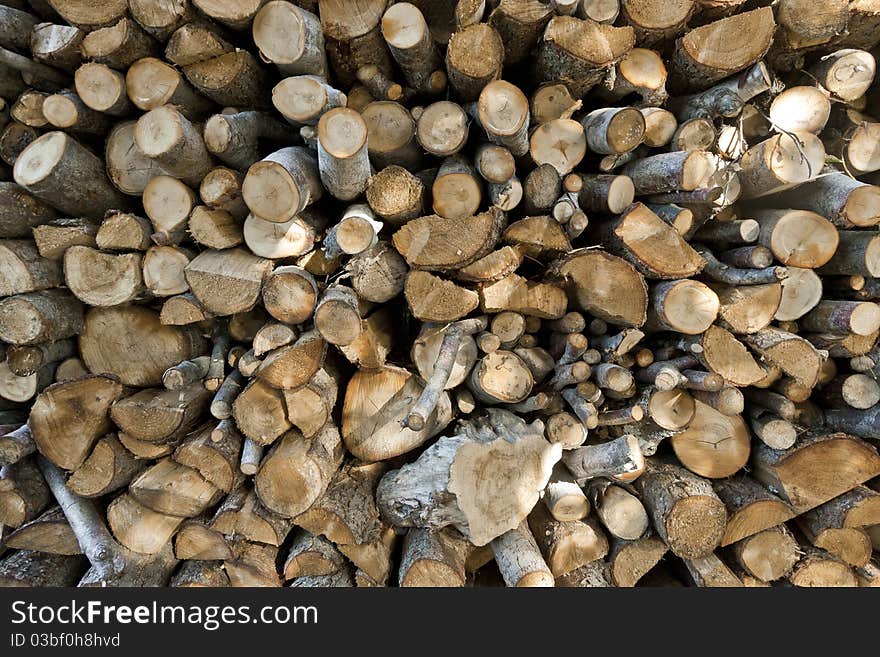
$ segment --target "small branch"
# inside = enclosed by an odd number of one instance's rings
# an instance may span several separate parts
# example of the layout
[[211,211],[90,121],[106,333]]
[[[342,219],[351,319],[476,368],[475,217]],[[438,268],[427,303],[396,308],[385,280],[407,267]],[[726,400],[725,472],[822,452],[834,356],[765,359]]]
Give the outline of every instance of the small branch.
[[473,334],[486,329],[488,322],[486,316],[473,319],[463,320],[449,325],[445,332],[433,370],[419,398],[405,421],[405,426],[413,431],[421,431],[424,427],[430,414],[435,408],[449,378],[456,359],[462,336]]
[[123,573],[126,563],[123,548],[114,539],[104,523],[93,502],[77,495],[67,488],[63,472],[43,457],[38,457],[38,464],[48,485],[65,515],[83,552],[97,572],[100,580],[113,580]]

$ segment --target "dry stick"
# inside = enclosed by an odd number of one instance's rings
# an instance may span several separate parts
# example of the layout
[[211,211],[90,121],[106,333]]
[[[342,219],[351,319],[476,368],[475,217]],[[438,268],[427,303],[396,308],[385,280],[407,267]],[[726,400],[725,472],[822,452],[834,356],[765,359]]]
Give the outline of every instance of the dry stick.
[[23,424],[22,426],[0,437],[0,466],[5,466],[10,465],[19,461],[35,451],[36,447],[27,424]]
[[92,566],[92,572],[85,577],[92,583],[117,586],[149,586],[164,585],[175,563],[169,549],[154,555],[143,555],[130,551],[117,542],[110,533],[94,503],[77,495],[68,489],[62,470],[40,456],[38,464],[47,484],[58,502],[73,531],[82,550]]
[[257,443],[249,438],[244,441],[241,455],[240,468],[241,472],[246,475],[252,475],[256,474],[264,452],[264,446]]
[[488,318],[484,316],[478,318],[456,322],[449,325],[446,329],[433,370],[421,394],[406,419],[405,426],[413,431],[421,431],[424,427],[428,418],[437,405],[454,366],[461,338],[465,335],[472,335],[486,329],[488,325]]
[[738,269],[727,265],[717,260],[707,247],[695,244],[693,246],[707,261],[702,273],[712,280],[730,285],[754,285],[776,283],[787,278],[788,272],[785,267],[775,266],[759,269]]
[[4,48],[0,47],[0,64],[34,77],[33,83],[39,81],[53,90],[69,86],[71,80],[68,76],[54,68],[31,60],[24,56],[13,52]]

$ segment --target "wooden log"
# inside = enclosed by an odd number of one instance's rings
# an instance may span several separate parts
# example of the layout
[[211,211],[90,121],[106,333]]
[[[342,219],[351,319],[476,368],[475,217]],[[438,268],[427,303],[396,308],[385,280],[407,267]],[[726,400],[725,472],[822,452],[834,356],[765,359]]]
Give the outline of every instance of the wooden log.
[[[90,376],[68,382],[55,384],[46,389],[37,399],[31,411],[29,425],[34,442],[42,454],[58,466],[68,470],[75,470],[85,461],[95,442],[110,429],[108,412],[111,404],[122,395],[122,386],[116,380],[103,376]],[[75,441],[65,432],[76,429]]]
[[554,587],[554,580],[551,570],[543,558],[534,537],[525,521],[518,527],[508,531],[492,541],[492,550],[506,585],[512,587]]
[[123,209],[129,204],[110,184],[104,171],[104,162],[70,137],[60,132],[50,132],[30,144],[16,161],[14,172],[16,182],[36,196],[45,200],[63,212],[73,215],[98,218],[108,209]]
[[39,516],[10,533],[4,537],[4,545],[19,550],[32,550],[48,554],[65,555],[80,555],[82,551],[71,528],[59,506],[53,506]]
[[263,5],[253,18],[252,30],[255,44],[264,60],[274,63],[282,74],[289,75],[307,74],[327,77],[328,67],[320,21],[314,13],[291,3],[276,0]]
[[320,198],[323,192],[318,173],[317,161],[307,150],[300,147],[288,147],[273,153],[250,167],[242,185],[242,194],[246,204],[254,214],[265,220],[281,223],[287,221],[304,210],[308,205]]
[[784,578],[798,562],[800,554],[800,548],[789,530],[783,524],[772,528],[767,529],[745,538],[732,545],[729,553],[745,572],[763,582],[771,582]]
[[793,586],[802,587],[858,587],[858,581],[851,568],[843,562],[825,551],[814,548],[809,548],[787,579]]
[[446,85],[446,75],[442,68],[427,21],[418,7],[409,3],[397,3],[384,13],[381,23],[382,33],[394,59],[403,72],[409,86],[418,91],[428,93],[441,93]]
[[417,119],[415,135],[418,142],[424,150],[431,154],[442,157],[452,155],[464,148],[468,135],[468,119],[467,115],[460,105],[449,101],[438,101],[425,108]]
[[632,541],[613,540],[609,557],[610,569],[610,577],[613,584],[619,587],[634,587],[653,567],[658,564],[668,550],[667,546],[656,536],[650,536]]
[[92,306],[113,306],[136,300],[144,296],[146,292],[142,271],[142,257],[139,253],[116,254],[104,253],[86,246],[73,246],[66,251],[64,258],[65,282],[73,294],[82,301]]
[[[775,24],[772,12],[765,7],[716,21],[692,30],[677,42],[671,74],[672,82],[680,88],[701,88],[747,68],[762,58],[771,45]],[[737,34],[748,33],[752,35],[748,47],[741,51],[734,52],[731,48]]]
[[387,367],[374,372],[358,371],[350,380],[346,390],[342,418],[342,437],[348,450],[358,458],[367,461],[380,461],[411,451],[442,430],[451,419],[451,407],[448,396],[444,393],[440,393],[438,404],[425,419],[425,425],[416,431],[403,423],[409,415],[412,405],[422,392],[423,387],[416,377],[398,368]]
[[270,104],[268,91],[269,83],[267,73],[259,64],[254,56],[248,50],[236,50],[218,56],[191,64],[184,68],[184,73],[190,83],[200,92],[221,106],[252,108],[258,110],[267,109]]
[[324,492],[342,461],[343,449],[338,430],[331,423],[309,441],[296,431],[287,432],[271,450],[264,460],[255,477],[255,489],[260,500],[267,508],[283,516],[292,518],[307,510]]
[[0,278],[0,295],[7,296],[58,287],[61,282],[61,273],[58,263],[41,256],[33,242],[24,240],[4,240],[0,245],[0,266],[4,274]]
[[[159,315],[144,307],[127,305],[108,308],[95,308],[88,313],[79,339],[82,360],[92,372],[105,372],[118,376],[122,384],[138,386],[159,385],[164,370],[182,361],[200,355],[205,349],[205,341],[194,327],[177,327],[160,324]],[[108,330],[120,338],[111,344],[104,339]]]
[[145,464],[125,448],[113,434],[108,434],[97,442],[86,460],[72,474],[67,484],[71,491],[85,498],[98,497],[128,485],[135,476],[143,469]]
[[403,554],[399,571],[399,585],[409,587],[425,587],[429,586],[458,587],[464,586],[466,581],[465,566],[465,556],[467,545],[462,536],[453,530],[449,529],[434,532],[426,529],[414,528],[408,531],[404,541]]
[[61,69],[70,73],[74,72],[79,66],[81,62],[80,46],[85,36],[85,32],[77,27],[69,25],[63,25],[46,22],[34,25],[30,38],[30,49],[33,56],[36,61]]
[[28,376],[38,373],[42,367],[72,356],[76,353],[75,343],[70,338],[36,345],[9,345],[6,350],[6,362],[12,372],[19,376]]
[[87,568],[87,563],[82,557],[53,554],[32,550],[23,549],[13,553],[0,560],[0,587],[70,587],[75,586]]
[[645,119],[641,112],[634,108],[628,107],[611,107],[592,111],[585,116],[581,121],[584,128],[588,146],[592,152],[608,155],[627,153],[635,148],[641,143],[645,130]]
[[41,291],[8,297],[0,301],[0,337],[6,342],[19,345],[31,345],[71,337],[83,329],[83,308],[79,301],[65,291],[58,289]]
[[[582,97],[601,80],[606,71],[633,48],[635,38],[633,29],[629,27],[618,28],[588,20],[583,20],[568,16],[558,16],[551,18],[545,29],[534,60],[535,75],[542,80],[557,80],[564,83],[575,97]],[[589,43],[603,41],[604,47],[600,49],[592,48]]]
[[569,173],[582,161],[586,153],[586,139],[583,127],[580,123],[571,119],[560,118],[549,121],[538,126],[531,134],[529,144],[529,152],[534,162],[539,165],[552,165],[561,177]]
[[[840,433],[829,433],[813,432],[802,435],[794,446],[784,451],[776,451],[761,445],[756,447],[752,460],[753,471],[757,479],[778,493],[796,509],[804,511],[822,504],[871,478],[880,468],[880,460],[873,449],[858,438]],[[827,465],[831,458],[845,458],[845,465],[835,469],[834,477],[829,476]],[[810,476],[804,480],[806,467],[812,468]]]
[[244,171],[259,159],[258,139],[277,140],[286,138],[290,132],[285,126],[265,113],[253,111],[243,111],[230,114],[225,113],[212,115],[205,123],[204,132],[205,145],[210,153],[230,166]]
[[649,519],[644,507],[639,499],[624,487],[600,480],[590,486],[590,492],[599,518],[603,525],[613,537],[624,540],[637,540],[647,533],[649,525]]
[[566,521],[581,520],[589,514],[590,504],[582,489],[577,484],[568,469],[559,462],[554,468],[553,473],[544,492],[542,500],[552,516],[559,521]]
[[376,101],[368,103],[361,113],[368,130],[368,152],[372,163],[378,168],[395,170],[400,167],[414,170],[421,161],[421,153],[415,141],[416,124],[410,112],[401,104],[389,101]]
[[102,135],[106,133],[110,123],[106,116],[86,105],[81,98],[71,91],[67,91],[47,96],[43,103],[43,115],[50,124],[57,128],[65,128],[74,132]]
[[811,180],[819,175],[825,155],[825,149],[820,140],[811,133],[784,133],[769,138],[751,147],[742,157],[742,167],[738,174],[742,189],[740,194],[743,199],[762,197]]
[[595,522],[578,520],[561,522],[553,518],[543,505],[537,505],[528,518],[528,525],[554,577],[564,575],[604,556],[608,551],[608,540]]
[[211,529],[224,535],[244,539],[277,547],[282,544],[293,526],[292,522],[266,509],[260,502],[252,488],[243,485],[229,495],[217,511],[211,523]]
[[690,577],[697,587],[742,587],[742,583],[736,575],[713,552],[708,555],[692,559],[683,559]]
[[211,59],[234,50],[233,46],[225,38],[223,31],[216,24],[194,20],[175,29],[167,40],[164,56],[169,62],[182,67]]
[[91,62],[84,64],[77,68],[74,76],[76,92],[86,106],[95,111],[117,117],[123,117],[131,112],[133,106],[127,95],[125,76],[120,72],[104,64]]
[[57,212],[51,206],[32,195],[26,190],[11,182],[0,182],[0,198],[3,202],[0,211],[0,237],[7,238],[16,238],[29,237],[33,227],[47,223],[57,218]]
[[[490,410],[490,416],[495,418],[493,425],[487,425],[484,420],[471,421],[471,431],[478,432],[471,438],[463,434],[450,438],[442,438],[432,446],[413,464],[387,474],[379,484],[377,499],[382,516],[400,526],[442,527],[452,523],[476,545],[484,545],[523,520],[538,498],[537,491],[543,489],[560,454],[561,446],[551,445],[535,433],[535,425],[529,426],[506,411]],[[515,503],[500,509],[468,480],[477,473],[473,468],[482,469],[481,479],[489,477],[488,467],[500,469],[492,478],[510,494],[504,498]],[[416,509],[406,503],[406,499],[423,499]],[[493,456],[497,450],[508,454],[507,459]],[[455,498],[446,497],[448,488],[455,492]],[[499,440],[499,429],[505,432],[506,440]],[[412,472],[419,474],[414,479]]]
[[692,559],[710,554],[720,543],[724,535],[727,520],[724,506],[707,481],[675,465],[660,462],[654,463],[649,462],[646,472],[635,483],[658,534],[676,555]]
[[49,490],[35,462],[31,459],[24,459],[17,462],[0,468],[0,519],[5,526],[17,528],[34,519],[45,509],[51,499]]
[[360,66],[370,63],[376,64],[382,71],[390,73],[391,65],[389,54],[381,32],[380,22],[386,7],[385,2],[373,0],[358,7],[354,10],[339,0],[321,0],[318,4],[329,63],[337,78],[348,87],[355,80],[355,73]]

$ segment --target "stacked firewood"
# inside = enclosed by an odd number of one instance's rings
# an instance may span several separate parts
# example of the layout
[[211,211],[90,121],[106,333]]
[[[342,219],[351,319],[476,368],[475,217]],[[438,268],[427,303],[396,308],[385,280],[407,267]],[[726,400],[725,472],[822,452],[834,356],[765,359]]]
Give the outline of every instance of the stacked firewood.
[[880,121],[873,51],[880,43],[880,0],[723,0],[359,0],[10,0],[0,7],[0,410],[0,585],[386,586],[880,585],[880,345]]

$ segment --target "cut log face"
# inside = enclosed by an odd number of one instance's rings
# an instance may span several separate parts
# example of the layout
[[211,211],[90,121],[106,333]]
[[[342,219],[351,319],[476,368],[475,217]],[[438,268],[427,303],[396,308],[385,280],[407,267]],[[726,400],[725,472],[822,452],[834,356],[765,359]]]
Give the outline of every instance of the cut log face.
[[695,401],[695,414],[685,430],[672,436],[671,442],[679,461],[692,472],[711,479],[726,477],[738,472],[749,460],[751,436],[748,427],[739,415],[725,415],[700,401]]
[[[136,386],[160,385],[163,371],[182,361],[202,354],[206,349],[205,341],[197,330],[190,327],[181,327],[162,325],[157,314],[145,307],[124,305],[110,308],[94,308],[87,314],[84,328],[79,337],[81,356],[88,369],[94,373],[107,373],[118,377],[122,384]],[[109,341],[106,336],[115,336]]]
[[31,411],[28,423],[35,442],[43,455],[61,468],[74,471],[84,462],[96,441],[109,430],[109,411],[111,406],[122,394],[122,386],[118,380],[104,376],[88,376],[83,378],[50,386],[37,399]]
[[344,398],[341,429],[343,440],[348,450],[358,458],[367,462],[386,460],[413,450],[444,429],[453,417],[449,395],[441,393],[439,402],[421,430],[415,431],[406,426],[400,426],[424,388],[417,378],[405,370],[392,367],[387,367],[374,372],[358,371],[349,381]]
[[[584,250],[573,253],[556,265],[555,269],[566,282],[570,296],[579,308],[608,322],[624,326],[641,326],[645,322],[648,303],[647,288],[643,277],[632,265],[621,259],[599,250]],[[630,290],[628,295],[621,295],[616,292],[622,289]]]
[[799,511],[804,511],[824,503],[880,473],[880,458],[872,447],[858,438],[842,433],[813,433],[803,435],[789,450],[777,451],[762,445],[756,447],[752,460],[754,476],[780,495]]
[[411,267],[432,271],[458,268],[469,264],[488,254],[495,246],[503,226],[503,213],[497,210],[490,211],[471,217],[459,219],[445,219],[436,215],[429,215],[409,222],[393,235],[393,244]]
[[290,431],[281,438],[262,463],[255,477],[255,489],[262,503],[269,509],[285,517],[294,518],[308,509],[325,491],[342,460],[343,449],[338,430],[329,423],[321,433],[308,440],[296,431]]
[[645,206],[637,203],[615,223],[613,230],[615,243],[619,243],[622,255],[644,274],[652,278],[681,278],[693,275],[700,271],[705,264],[703,258],[687,244],[676,230],[664,222]]

